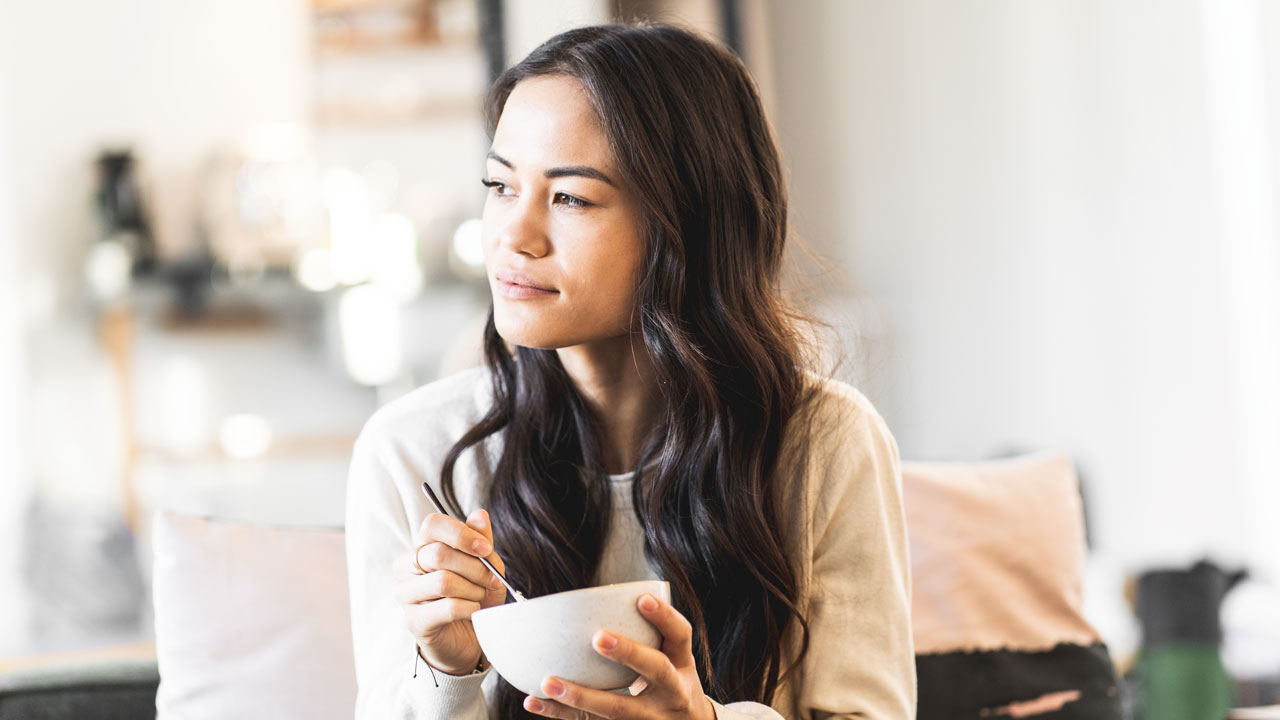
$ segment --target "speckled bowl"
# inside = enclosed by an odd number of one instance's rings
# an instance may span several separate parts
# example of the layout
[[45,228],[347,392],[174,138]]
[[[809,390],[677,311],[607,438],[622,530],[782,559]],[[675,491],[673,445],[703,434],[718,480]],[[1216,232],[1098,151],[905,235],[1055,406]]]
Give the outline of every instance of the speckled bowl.
[[660,632],[640,614],[637,604],[642,594],[649,593],[670,603],[669,582],[656,580],[621,583],[562,592],[484,609],[473,613],[472,620],[479,642],[486,656],[500,675],[523,693],[546,699],[540,685],[546,676],[554,675],[587,687],[604,690],[626,689],[637,677],[635,670],[602,657],[592,646],[592,638],[598,630],[605,629],[657,648],[661,642]]

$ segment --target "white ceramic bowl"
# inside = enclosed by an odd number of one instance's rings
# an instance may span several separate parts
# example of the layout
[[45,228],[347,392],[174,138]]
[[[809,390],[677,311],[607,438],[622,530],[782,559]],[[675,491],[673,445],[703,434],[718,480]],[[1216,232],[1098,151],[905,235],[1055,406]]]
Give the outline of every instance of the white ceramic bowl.
[[670,603],[670,587],[667,581],[638,581],[573,590],[483,609],[473,613],[472,620],[479,642],[487,658],[501,676],[523,693],[546,699],[540,687],[546,676],[553,675],[587,687],[604,690],[626,689],[637,677],[635,670],[605,658],[593,648],[592,639],[597,631],[605,629],[657,648],[661,643],[661,634],[640,613],[636,603],[645,592]]

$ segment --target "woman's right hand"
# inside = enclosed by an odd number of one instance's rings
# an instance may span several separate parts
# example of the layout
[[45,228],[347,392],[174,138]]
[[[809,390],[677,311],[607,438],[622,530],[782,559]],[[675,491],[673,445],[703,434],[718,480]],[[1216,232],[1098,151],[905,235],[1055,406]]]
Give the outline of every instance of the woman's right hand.
[[505,573],[505,566],[494,550],[492,532],[487,511],[478,508],[470,514],[465,524],[443,514],[434,513],[426,517],[414,535],[413,548],[396,558],[393,565],[396,597],[404,612],[408,629],[416,641],[421,655],[435,669],[454,675],[468,675],[478,666],[482,653],[470,619],[474,611],[504,603],[506,595],[505,587],[477,558],[486,557],[500,572]]

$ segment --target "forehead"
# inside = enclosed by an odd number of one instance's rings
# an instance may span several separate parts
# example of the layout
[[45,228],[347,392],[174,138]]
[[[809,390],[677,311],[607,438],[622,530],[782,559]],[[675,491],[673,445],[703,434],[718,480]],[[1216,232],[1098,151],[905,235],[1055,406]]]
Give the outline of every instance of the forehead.
[[602,170],[610,166],[611,153],[601,123],[581,84],[577,79],[559,75],[530,78],[519,82],[508,97],[494,134],[493,150],[521,168],[526,164],[545,166],[569,164],[588,164]]

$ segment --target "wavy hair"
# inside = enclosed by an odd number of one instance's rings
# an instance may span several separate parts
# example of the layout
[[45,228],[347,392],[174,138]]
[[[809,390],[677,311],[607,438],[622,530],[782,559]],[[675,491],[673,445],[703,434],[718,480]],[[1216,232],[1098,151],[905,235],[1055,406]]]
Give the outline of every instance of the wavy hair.
[[[664,412],[643,447],[632,485],[633,506],[644,529],[646,558],[671,584],[673,605],[692,622],[694,658],[708,696],[770,703],[783,679],[784,631],[801,632],[798,662],[808,652],[809,627],[797,603],[801,585],[777,508],[781,484],[800,480],[774,474],[789,425],[807,400],[799,316],[783,299],[779,278],[787,232],[787,201],[779,154],[753,82],[740,60],[728,49],[690,32],[669,26],[602,25],[575,29],[553,37],[495,80],[486,102],[486,124],[490,139],[513,87],[526,78],[558,74],[580,80],[603,126],[619,173],[641,204],[645,254],[632,322],[655,366]],[[512,582],[534,596],[595,585],[613,505],[592,411],[553,351],[508,345],[497,332],[491,307],[483,342],[495,400],[487,414],[457,441],[444,460],[441,480],[447,503],[461,514],[453,484],[453,469],[463,452],[501,431],[502,448],[482,496],[492,517],[497,551],[506,560]],[[499,718],[533,717],[521,708],[522,694],[502,680],[497,695]]]

